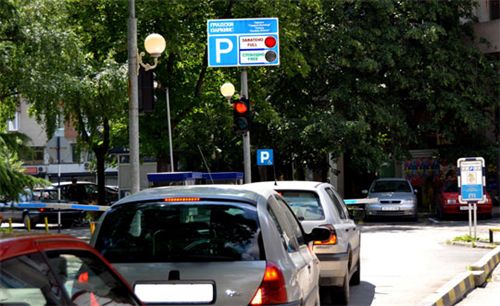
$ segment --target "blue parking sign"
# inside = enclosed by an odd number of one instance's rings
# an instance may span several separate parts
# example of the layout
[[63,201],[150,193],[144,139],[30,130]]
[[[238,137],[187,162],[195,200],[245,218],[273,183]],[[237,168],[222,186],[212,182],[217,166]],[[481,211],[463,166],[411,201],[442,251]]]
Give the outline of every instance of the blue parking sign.
[[271,149],[258,149],[257,152],[257,166],[272,166],[273,164],[273,150]]
[[278,18],[244,18],[240,19],[213,19],[207,21],[207,41],[208,63],[208,67],[238,67],[279,65],[279,23]]

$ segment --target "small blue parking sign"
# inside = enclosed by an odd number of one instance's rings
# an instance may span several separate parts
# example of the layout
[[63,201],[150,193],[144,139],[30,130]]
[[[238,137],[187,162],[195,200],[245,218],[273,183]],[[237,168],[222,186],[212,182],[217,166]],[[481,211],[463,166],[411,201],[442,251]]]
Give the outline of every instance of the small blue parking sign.
[[257,166],[272,166],[273,164],[273,150],[271,149],[258,149],[257,152]]

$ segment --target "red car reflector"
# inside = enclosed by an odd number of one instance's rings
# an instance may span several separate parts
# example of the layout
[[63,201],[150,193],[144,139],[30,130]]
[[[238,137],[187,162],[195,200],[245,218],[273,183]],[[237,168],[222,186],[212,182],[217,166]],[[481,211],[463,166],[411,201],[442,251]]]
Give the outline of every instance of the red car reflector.
[[262,282],[260,286],[257,290],[249,305],[258,305],[275,304],[288,303],[287,294],[285,284],[285,280],[282,272],[274,263],[266,262],[266,268]]
[[166,198],[165,197],[164,202],[195,202],[200,201],[200,198],[196,197],[176,197],[172,198]]

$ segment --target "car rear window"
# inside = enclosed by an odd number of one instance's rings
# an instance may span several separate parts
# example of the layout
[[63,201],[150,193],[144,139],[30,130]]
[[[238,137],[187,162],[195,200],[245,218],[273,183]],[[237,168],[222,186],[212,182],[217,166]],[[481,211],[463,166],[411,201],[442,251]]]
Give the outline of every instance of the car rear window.
[[299,220],[321,220],[325,218],[324,212],[322,207],[320,203],[319,197],[316,192],[311,191],[291,190],[277,190],[285,199]]
[[112,263],[128,262],[181,262],[204,261],[243,261],[262,260],[264,256],[256,208],[246,204],[223,204],[211,203],[141,203],[122,205],[109,212],[104,220],[96,240],[96,248]]
[[454,193],[458,193],[458,185],[457,181],[452,181],[450,182],[445,182],[443,187],[443,191],[445,192]]
[[409,184],[405,181],[376,181],[371,190],[372,193],[387,192],[411,192],[411,189]]

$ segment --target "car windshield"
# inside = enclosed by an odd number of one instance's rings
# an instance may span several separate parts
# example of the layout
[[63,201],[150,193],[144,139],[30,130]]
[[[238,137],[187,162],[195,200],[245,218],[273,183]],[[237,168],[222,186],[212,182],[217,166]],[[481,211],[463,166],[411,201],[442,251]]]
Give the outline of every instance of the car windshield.
[[373,185],[371,189],[371,193],[390,192],[411,192],[411,188],[407,181],[395,180],[391,181],[389,180],[387,181],[376,181],[374,185]]
[[458,184],[456,180],[454,181],[446,181],[443,186],[443,191],[445,192],[454,193],[458,193]]
[[308,191],[286,190],[277,190],[285,199],[299,220],[321,220],[325,218],[324,212],[320,202],[319,198],[316,192]]
[[124,262],[158,262],[215,261],[243,261],[262,260],[264,255],[262,249],[262,240],[255,207],[244,204],[236,204],[232,205],[215,203],[194,204],[178,203],[139,203],[119,206],[108,213],[104,220],[96,241],[96,248],[110,261],[115,263]]

